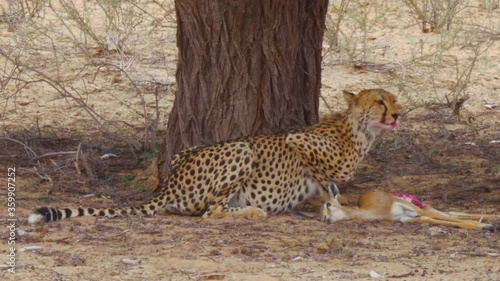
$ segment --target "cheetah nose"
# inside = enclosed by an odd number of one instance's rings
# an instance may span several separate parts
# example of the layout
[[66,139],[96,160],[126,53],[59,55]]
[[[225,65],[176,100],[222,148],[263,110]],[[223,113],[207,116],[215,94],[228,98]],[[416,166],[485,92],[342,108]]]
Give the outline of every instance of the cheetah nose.
[[394,119],[398,119],[398,118],[400,114],[399,113],[396,113],[392,114],[392,116]]

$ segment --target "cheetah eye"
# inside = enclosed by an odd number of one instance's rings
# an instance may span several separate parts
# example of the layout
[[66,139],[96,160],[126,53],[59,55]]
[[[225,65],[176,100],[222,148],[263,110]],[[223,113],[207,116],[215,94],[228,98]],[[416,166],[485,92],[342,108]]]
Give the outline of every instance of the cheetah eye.
[[383,106],[385,105],[383,100],[376,100],[376,103]]

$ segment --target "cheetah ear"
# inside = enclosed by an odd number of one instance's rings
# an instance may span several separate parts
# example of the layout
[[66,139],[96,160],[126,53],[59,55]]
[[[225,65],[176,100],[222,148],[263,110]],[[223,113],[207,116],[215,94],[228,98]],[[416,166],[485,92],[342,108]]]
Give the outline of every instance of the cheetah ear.
[[349,108],[351,108],[357,104],[357,98],[355,94],[351,92],[344,90],[343,89],[343,94],[345,99],[347,103]]

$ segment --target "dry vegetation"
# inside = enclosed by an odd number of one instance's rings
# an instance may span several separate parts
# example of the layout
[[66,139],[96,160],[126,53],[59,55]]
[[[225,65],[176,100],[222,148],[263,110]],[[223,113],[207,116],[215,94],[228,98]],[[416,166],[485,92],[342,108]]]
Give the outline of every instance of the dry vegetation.
[[[172,1],[60,0],[5,0],[0,2],[0,170],[16,167],[18,204],[17,215],[22,220],[34,206],[110,205],[119,206],[141,202],[150,197],[151,173],[141,173],[154,158],[158,144],[164,136],[166,121],[174,96],[176,59],[174,7]],[[500,13],[500,0],[404,0],[398,5],[393,1],[331,0],[325,33],[323,81],[321,112],[343,109],[341,89],[356,90],[372,87],[383,87],[395,93],[406,107],[401,127],[393,134],[386,134],[357,173],[355,180],[340,188],[352,200],[363,191],[374,188],[390,189],[414,193],[441,209],[462,210],[473,212],[500,213]],[[41,230],[21,223],[18,248],[35,245],[43,247],[34,251],[19,252],[17,274],[13,275],[2,269],[0,276],[9,280],[96,280],[105,277],[109,280],[368,280],[372,270],[392,280],[500,280],[500,249],[498,233],[481,233],[438,227],[403,225],[396,223],[341,222],[335,225],[284,215],[271,217],[262,222],[227,220],[216,221],[173,216],[100,220],[89,218],[54,223]],[[0,238],[6,242],[7,230],[1,230]],[[308,208],[318,208],[314,201]],[[123,258],[133,258],[125,264]]]

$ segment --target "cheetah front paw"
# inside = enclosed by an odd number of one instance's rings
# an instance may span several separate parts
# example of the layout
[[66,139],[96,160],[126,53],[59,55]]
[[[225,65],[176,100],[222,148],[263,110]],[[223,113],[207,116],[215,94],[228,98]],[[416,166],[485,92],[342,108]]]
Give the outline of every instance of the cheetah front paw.
[[231,216],[249,218],[264,218],[268,215],[265,211],[260,208],[256,207],[250,207],[252,206],[241,208],[231,208],[225,209],[221,206],[215,206],[217,207],[210,208],[203,214],[203,218],[222,218],[227,216]]
[[247,218],[253,218],[262,219],[266,217],[267,215],[267,213],[263,210],[261,208],[255,207],[246,207],[236,212],[235,215],[236,215]]

